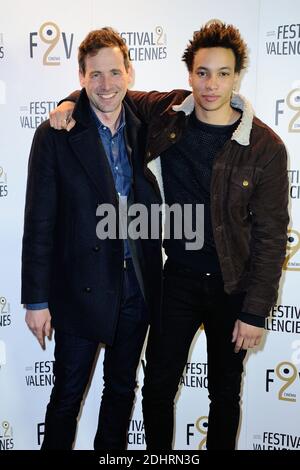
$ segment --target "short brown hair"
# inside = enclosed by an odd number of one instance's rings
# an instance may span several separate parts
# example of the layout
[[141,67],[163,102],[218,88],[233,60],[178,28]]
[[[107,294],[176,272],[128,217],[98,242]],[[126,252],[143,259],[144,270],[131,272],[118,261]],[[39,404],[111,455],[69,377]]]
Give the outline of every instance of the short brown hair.
[[119,33],[110,27],[103,27],[102,29],[91,31],[82,42],[79,47],[78,52],[78,61],[80,70],[84,75],[86,70],[85,65],[85,57],[90,56],[96,55],[101,48],[112,47],[118,47],[121,51],[123,55],[125,68],[128,71],[130,63],[130,60],[127,46],[125,42],[119,34]]
[[193,68],[194,56],[199,49],[206,48],[220,47],[230,49],[233,51],[235,58],[235,72],[239,74],[241,70],[246,67],[247,55],[247,48],[246,44],[242,38],[238,29],[232,25],[227,25],[219,21],[216,21],[203,26],[200,30],[195,32],[187,47],[184,52],[182,59],[186,64],[189,72],[191,72]]

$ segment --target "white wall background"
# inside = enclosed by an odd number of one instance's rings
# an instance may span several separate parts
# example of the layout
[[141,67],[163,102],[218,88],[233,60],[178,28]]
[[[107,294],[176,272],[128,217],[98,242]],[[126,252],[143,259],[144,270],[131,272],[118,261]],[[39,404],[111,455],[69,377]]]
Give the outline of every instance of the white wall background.
[[[136,73],[135,89],[162,90],[187,87],[187,75],[181,55],[194,30],[211,18],[219,18],[238,27],[250,48],[250,67],[242,82],[241,92],[251,100],[259,117],[270,125],[285,141],[290,155],[291,211],[290,237],[286,263],[278,301],[269,321],[264,347],[249,356],[244,380],[242,404],[243,412],[238,445],[239,449],[270,448],[300,448],[299,414],[300,410],[300,305],[299,282],[300,260],[300,154],[300,5],[298,0],[254,0],[247,5],[239,0],[197,0],[152,1],[138,0],[116,1],[110,4],[101,0],[72,0],[46,2],[9,0],[1,3],[0,16],[0,449],[39,449],[45,410],[50,394],[52,379],[53,342],[48,341],[46,351],[42,350],[24,323],[24,311],[20,303],[20,262],[24,201],[28,155],[35,128],[48,114],[58,100],[79,86],[77,68],[77,47],[90,30],[107,25],[113,26],[129,40],[135,36],[131,33],[152,33],[156,44],[151,48],[163,47],[164,59],[143,61],[144,47],[150,47],[132,42],[133,53],[141,59],[134,62]],[[205,449],[207,409],[205,334],[201,331],[194,342],[177,405],[175,449]],[[97,419],[102,383],[102,351],[79,423],[76,449],[91,449]],[[143,424],[138,390],[137,401],[130,427],[129,448],[144,449]],[[56,46],[47,54],[49,46],[42,38],[57,38]],[[143,367],[139,370],[139,383],[143,381]],[[51,62],[59,65],[43,65],[43,58]],[[60,29],[57,33],[49,23],[54,23]],[[39,35],[40,26],[48,24]],[[52,28],[52,36],[47,36],[47,30]]]

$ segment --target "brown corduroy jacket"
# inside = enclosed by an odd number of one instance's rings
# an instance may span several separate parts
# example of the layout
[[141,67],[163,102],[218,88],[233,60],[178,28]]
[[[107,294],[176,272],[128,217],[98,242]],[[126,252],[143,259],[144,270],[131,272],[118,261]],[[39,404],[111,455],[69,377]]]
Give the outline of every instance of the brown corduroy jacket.
[[[279,282],[286,251],[288,217],[288,195],[287,156],[285,146],[279,137],[265,124],[255,117],[250,103],[239,95],[233,95],[231,105],[242,111],[242,120],[230,139],[215,158],[213,167],[211,185],[211,213],[214,237],[223,277],[226,293],[246,292],[243,308],[243,312],[267,317],[272,306],[276,301]],[[147,177],[152,180],[164,201],[163,183],[161,170],[160,155],[181,138],[189,116],[194,108],[193,94],[184,90],[174,90],[168,93],[152,92],[128,92],[125,99],[135,105],[137,113],[148,125],[148,136],[146,146],[145,171]]]

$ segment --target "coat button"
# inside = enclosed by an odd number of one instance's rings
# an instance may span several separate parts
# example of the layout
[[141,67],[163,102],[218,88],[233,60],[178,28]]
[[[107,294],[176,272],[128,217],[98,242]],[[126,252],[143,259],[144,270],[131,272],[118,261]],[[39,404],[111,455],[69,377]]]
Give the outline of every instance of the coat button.
[[248,187],[249,186],[249,182],[246,180],[244,180],[242,184],[244,187]]
[[217,232],[221,232],[222,230],[222,226],[220,225],[221,226],[217,226],[216,229]]
[[151,152],[149,151],[148,150],[147,154],[146,154],[149,159],[151,156]]
[[175,132],[171,132],[169,135],[170,139],[174,140],[176,137],[176,133]]
[[93,251],[96,252],[100,251],[100,246],[99,245],[95,245],[93,248]]
[[85,293],[91,293],[91,288],[89,287],[85,287],[84,290]]

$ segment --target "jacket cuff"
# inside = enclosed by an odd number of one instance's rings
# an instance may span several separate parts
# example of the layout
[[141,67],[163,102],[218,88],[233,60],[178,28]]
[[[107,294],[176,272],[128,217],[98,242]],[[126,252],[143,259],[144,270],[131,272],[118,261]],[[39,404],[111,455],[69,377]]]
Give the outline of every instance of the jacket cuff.
[[266,318],[259,315],[242,312],[238,315],[238,319],[250,325],[262,328],[265,328],[265,322]]
[[26,309],[31,310],[39,310],[48,308],[48,302],[43,302],[39,303],[27,304],[25,305]]

